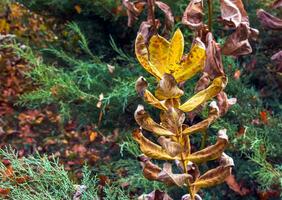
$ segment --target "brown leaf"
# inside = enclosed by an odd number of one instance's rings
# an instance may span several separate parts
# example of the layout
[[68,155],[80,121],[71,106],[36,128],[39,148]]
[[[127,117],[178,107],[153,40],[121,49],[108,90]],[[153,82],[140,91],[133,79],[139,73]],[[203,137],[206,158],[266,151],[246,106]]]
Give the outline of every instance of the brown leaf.
[[211,79],[213,79],[216,77],[225,75],[222,62],[220,46],[216,43],[213,37],[212,33],[209,32],[206,37],[207,48],[206,51],[206,59],[204,71],[205,72],[208,74]]
[[172,31],[172,29],[174,25],[174,18],[171,10],[169,6],[166,4],[160,1],[155,1],[155,3],[158,7],[158,8],[164,12],[165,16],[165,21],[163,30],[164,34],[168,34],[171,29]]
[[220,115],[221,116],[222,116],[227,113],[227,112],[232,105],[236,104],[237,100],[236,98],[230,98],[229,100],[226,93],[222,91],[223,92],[220,92],[217,96],[217,104],[219,109]]
[[192,177],[192,176],[188,174],[173,174],[172,169],[172,165],[169,163],[164,163],[163,169],[162,170],[158,175],[158,180],[167,184],[168,185],[176,185],[180,187],[187,183],[188,180],[193,178]]
[[145,1],[139,0],[138,0],[134,2],[130,2],[130,0],[122,0],[123,4],[125,7],[127,11],[128,19],[128,26],[131,27],[138,18],[138,17],[143,10],[144,6],[146,3]]
[[195,92],[198,92],[205,89],[209,86],[210,82],[209,74],[207,72],[203,72],[202,76],[200,78],[197,82],[196,86],[195,87]]
[[195,30],[201,29],[203,25],[203,14],[204,16],[203,9],[203,4],[202,0],[190,0],[190,2],[186,8],[183,15],[182,19],[182,23],[185,25],[187,25],[190,29]]
[[139,162],[140,161],[143,171],[143,173],[144,177],[148,179],[149,180],[157,180],[158,175],[161,171],[161,168],[156,165],[149,160],[151,159],[146,156],[142,154],[142,155],[138,157]]
[[282,5],[282,0],[277,0],[273,2],[272,7],[273,8],[280,8]]
[[268,124],[268,120],[267,113],[266,111],[261,111],[260,114],[261,122],[262,120],[263,124]]
[[168,194],[162,191],[158,190],[156,190],[152,191],[152,192],[148,194],[144,194],[138,197],[138,200],[173,200]]
[[242,196],[246,195],[250,193],[250,190],[249,189],[244,187],[236,181],[236,179],[234,175],[232,174],[226,178],[225,181],[229,187],[231,189]]
[[240,24],[236,29],[236,31],[234,32],[229,36],[228,37],[222,48],[222,53],[225,55],[230,55],[235,56],[244,55],[248,54],[252,52],[252,49],[248,40],[250,34],[248,26],[245,24]]
[[247,13],[244,8],[244,6],[241,0],[220,0],[221,6],[221,17],[225,25],[235,28],[233,27],[238,27],[242,22],[245,23],[249,24]]
[[163,136],[162,136],[158,138],[158,142],[166,151],[170,156],[174,157],[176,156],[183,151],[183,150],[182,146],[178,143],[177,142],[173,142],[170,138],[167,138]]
[[218,131],[217,141],[216,144],[209,146],[201,150],[191,154],[186,157],[185,159],[194,163],[202,163],[207,161],[212,160],[219,158],[222,154],[224,150],[228,144],[228,137],[226,134],[226,129],[223,129]]
[[230,176],[232,168],[234,165],[233,159],[224,153],[223,153],[220,160],[221,165],[214,169],[212,169],[208,171],[197,179],[194,183],[191,184],[193,193],[196,194],[200,188],[202,188],[211,187],[221,183],[224,182],[227,177]]
[[281,72],[282,72],[282,50],[278,52],[271,57],[271,59],[276,65],[277,66],[276,71]]
[[144,106],[140,105],[139,104],[134,114],[135,119],[138,125],[144,129],[152,132],[159,136],[171,136],[175,135],[175,134],[168,130],[164,127],[155,122],[144,109]]
[[185,119],[185,114],[181,111],[180,110],[173,107],[169,107],[168,111],[164,112],[161,112],[160,117],[161,121],[161,125],[168,129],[169,130],[174,133],[178,132],[179,128],[181,128],[182,125]]
[[143,97],[144,101],[145,101],[149,104],[155,107],[163,110],[167,110],[167,107],[166,107],[164,102],[160,101],[152,94],[147,90],[148,84],[145,78],[141,76],[141,78],[140,76],[136,82],[135,87],[135,88],[139,96]]
[[152,142],[143,136],[142,131],[141,133],[140,129],[137,129],[133,131],[133,139],[138,143],[139,143],[141,151],[147,156],[154,159],[165,160],[174,160],[175,158],[171,156],[160,146]]
[[258,19],[262,25],[263,26],[268,29],[277,30],[282,30],[282,19],[280,19],[270,14],[262,9],[260,9],[257,11],[257,15]]
[[160,80],[155,92],[155,95],[159,100],[163,100],[175,98],[179,98],[184,94],[183,90],[179,89],[179,88],[177,85],[177,83],[174,77],[170,74],[165,73],[162,78],[161,80]]

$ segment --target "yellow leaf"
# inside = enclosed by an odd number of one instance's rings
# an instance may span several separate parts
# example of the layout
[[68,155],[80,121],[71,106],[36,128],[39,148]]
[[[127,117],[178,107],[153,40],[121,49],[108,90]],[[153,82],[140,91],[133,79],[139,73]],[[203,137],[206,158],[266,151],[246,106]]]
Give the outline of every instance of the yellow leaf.
[[143,136],[142,131],[141,133],[140,129],[136,129],[133,133],[133,139],[138,143],[139,143],[141,151],[147,156],[154,159],[165,160],[174,160],[175,158],[171,156],[160,146],[152,142]]
[[200,105],[217,95],[226,85],[227,81],[226,77],[222,76],[214,79],[211,85],[207,88],[201,91],[196,94],[183,104],[179,107],[179,109],[185,112],[188,112],[193,110],[199,106]]
[[197,38],[194,43],[190,51],[183,61],[182,61],[178,70],[173,73],[173,75],[178,83],[186,80],[192,77],[199,72],[204,68],[204,63],[206,55],[205,56],[206,49],[205,51],[205,46],[201,41],[199,38]]
[[141,96],[144,100],[145,101],[149,104],[155,107],[163,110],[167,110],[167,108],[165,104],[165,102],[161,101],[158,100],[151,92],[147,90],[148,84],[145,78],[141,76],[141,78],[140,76],[136,82],[135,87],[135,88],[139,96]]
[[145,108],[141,105],[138,105],[138,106],[134,114],[135,119],[138,125],[142,127],[144,129],[152,132],[159,136],[171,136],[175,135],[175,134],[168,130],[164,127],[155,122],[144,109]]
[[212,101],[210,105],[211,108],[208,117],[206,119],[198,123],[184,129],[182,133],[184,134],[182,135],[187,135],[185,134],[191,135],[192,133],[199,132],[206,130],[210,125],[212,123],[220,116],[219,110],[218,106],[217,106],[215,101]]
[[149,55],[148,50],[146,46],[145,41],[142,35],[140,34],[138,34],[138,35],[135,42],[135,50],[136,56],[141,65],[143,66],[145,70],[152,74],[154,76],[159,80],[161,79],[162,75],[157,69],[155,66],[150,63],[149,59]]
[[160,100],[164,100],[168,99],[179,98],[184,94],[183,90],[179,89],[179,88],[177,85],[177,83],[172,75],[170,74],[165,73],[162,78],[159,82],[159,83],[155,92],[155,96]]
[[226,129],[225,129],[218,131],[218,138],[216,144],[209,146],[201,150],[191,154],[186,157],[185,159],[194,163],[202,163],[207,161],[212,160],[219,158],[222,154],[224,150],[228,144],[228,137],[226,134]]
[[232,168],[234,165],[233,159],[224,153],[223,153],[221,157],[221,165],[218,167],[214,169],[212,169],[208,171],[197,179],[194,183],[191,184],[191,188],[193,193],[197,193],[200,188],[205,188],[214,186],[221,183],[225,181],[225,180],[231,173]]
[[167,153],[173,157],[177,156],[179,153],[183,152],[183,148],[179,143],[175,142],[170,139],[163,136],[162,136],[158,138],[158,143],[165,149]]
[[150,40],[149,43],[149,59],[153,66],[154,65],[162,75],[164,74],[168,65],[169,45],[170,45],[168,41],[164,38],[158,35],[153,35]]
[[180,29],[177,29],[172,38],[170,43],[168,55],[169,55],[168,60],[167,73],[171,73],[177,70],[179,66],[183,54],[184,48],[184,40],[183,35]]

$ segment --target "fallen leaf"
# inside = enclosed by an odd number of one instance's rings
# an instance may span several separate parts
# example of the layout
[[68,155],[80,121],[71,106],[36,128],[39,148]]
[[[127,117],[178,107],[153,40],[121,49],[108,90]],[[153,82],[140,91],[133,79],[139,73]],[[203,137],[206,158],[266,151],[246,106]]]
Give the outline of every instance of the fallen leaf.
[[268,124],[268,119],[267,112],[265,111],[261,111],[260,114],[261,121],[265,124]]

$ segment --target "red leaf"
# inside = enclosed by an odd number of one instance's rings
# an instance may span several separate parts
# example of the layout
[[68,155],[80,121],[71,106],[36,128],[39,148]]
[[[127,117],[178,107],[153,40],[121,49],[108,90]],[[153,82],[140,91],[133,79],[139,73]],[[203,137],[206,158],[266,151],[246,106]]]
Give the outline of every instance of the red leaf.
[[266,111],[261,111],[260,114],[261,121],[265,124],[268,124],[268,120],[267,113]]

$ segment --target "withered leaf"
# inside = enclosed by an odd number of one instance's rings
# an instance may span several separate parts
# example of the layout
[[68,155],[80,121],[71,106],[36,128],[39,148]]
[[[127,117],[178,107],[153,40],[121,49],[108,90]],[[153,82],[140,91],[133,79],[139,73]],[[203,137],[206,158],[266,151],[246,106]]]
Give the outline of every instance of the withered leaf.
[[156,165],[150,161],[150,157],[149,159],[148,157],[144,155],[140,155],[138,158],[141,164],[143,171],[143,173],[144,177],[148,179],[149,180],[157,180],[158,175],[161,171],[161,168]]
[[218,107],[215,101],[212,101],[210,104],[210,109],[208,117],[204,120],[198,123],[186,128],[183,130],[183,134],[187,134],[189,135],[196,132],[200,132],[206,130],[210,125],[212,123],[220,116],[220,112]]
[[223,153],[220,160],[221,163],[220,166],[214,169],[212,169],[208,171],[197,179],[194,183],[191,184],[193,193],[197,193],[200,188],[212,187],[225,181],[225,180],[231,173],[232,168],[234,165],[233,159],[224,153]]
[[222,48],[222,53],[225,55],[230,55],[235,56],[244,55],[248,54],[252,52],[252,49],[248,40],[250,33],[249,29],[247,25],[242,23],[236,28],[235,32],[234,32],[229,36],[228,37]]
[[154,159],[165,160],[173,160],[176,158],[174,158],[167,153],[162,147],[152,142],[143,136],[142,131],[141,133],[140,129],[137,129],[133,131],[133,139],[138,143],[139,143],[141,151],[147,156]]
[[131,27],[138,18],[138,17],[143,10],[144,7],[146,3],[144,0],[138,0],[134,2],[130,2],[130,0],[122,0],[124,6],[125,6],[128,17],[128,26]]
[[156,34],[156,30],[152,27],[155,27],[157,30],[160,26],[161,25],[159,20],[157,19],[155,19],[155,23],[153,23],[153,20],[151,20],[143,21],[140,25],[138,32],[139,35],[140,33],[143,37],[146,44],[147,44],[152,35]]
[[213,79],[216,77],[225,75],[223,67],[221,55],[221,51],[220,47],[215,41],[211,32],[209,32],[206,37],[207,48],[206,51],[206,59],[204,71],[205,72],[208,74],[211,79]]
[[158,138],[158,142],[169,155],[173,157],[177,156],[177,155],[183,151],[183,150],[182,146],[178,143],[173,141],[169,138],[167,138],[163,136],[162,136]]
[[191,154],[186,157],[185,159],[195,163],[202,163],[207,161],[212,160],[219,158],[222,154],[224,150],[228,144],[228,137],[226,134],[226,129],[221,129],[223,130],[219,130],[216,144],[209,146],[201,150]]
[[139,104],[134,114],[135,119],[138,125],[144,129],[150,131],[159,136],[171,136],[175,135],[175,134],[168,130],[164,127],[155,122],[145,110],[144,111],[144,106],[140,105]]
[[166,4],[160,1],[155,1],[156,6],[161,10],[164,12],[165,16],[165,21],[163,30],[164,34],[168,34],[171,29],[172,31],[172,29],[174,25],[174,18],[171,10],[169,6]]
[[220,92],[217,96],[217,102],[220,114],[220,116],[222,116],[227,113],[227,112],[232,105],[236,104],[237,100],[236,98],[230,98],[229,100],[226,93],[222,91],[223,92]]
[[271,57],[271,59],[277,66],[277,70],[278,72],[282,72],[282,50],[278,52]]
[[185,119],[185,114],[181,111],[180,110],[173,107],[171,107],[165,112],[161,112],[160,117],[161,121],[161,125],[165,127],[169,130],[174,133],[178,132],[179,129],[182,125]]
[[159,100],[163,100],[175,98],[179,98],[184,94],[183,90],[179,89],[179,88],[177,85],[177,83],[173,76],[170,74],[165,73],[162,78],[159,82],[155,92],[155,95]]
[[262,25],[263,26],[268,29],[277,30],[282,30],[282,19],[280,19],[270,14],[262,9],[260,9],[257,11],[257,15],[258,19]]
[[144,101],[145,101],[149,104],[155,107],[163,110],[167,110],[167,107],[165,106],[165,102],[160,101],[152,94],[147,90],[148,84],[145,78],[141,76],[141,78],[140,76],[136,82],[135,87],[135,88],[139,96],[143,97]]
[[202,0],[190,0],[190,2],[186,8],[183,15],[182,19],[182,23],[185,25],[187,25],[190,29],[195,30],[200,29],[203,25],[203,14],[204,16],[203,9],[203,4]]
[[162,171],[158,174],[158,180],[167,184],[168,185],[176,185],[180,187],[187,183],[188,180],[193,178],[192,177],[192,176],[188,174],[173,174],[172,170],[172,166],[171,163],[164,163]]
[[158,190],[156,190],[152,191],[152,192],[148,194],[144,194],[138,197],[138,200],[173,200],[168,194],[162,191]]
[[223,21],[226,25],[235,28],[233,27],[238,27],[241,23],[245,23],[249,26],[249,22],[247,13],[244,8],[244,6],[241,0],[220,0],[221,10],[221,17]]
[[198,92],[202,90],[207,88],[209,86],[210,82],[210,78],[208,73],[207,72],[203,72],[202,76],[200,78],[197,82],[196,86],[195,87],[195,92]]
[[282,0],[277,0],[273,2],[272,7],[273,8],[280,8],[282,5]]
[[144,37],[140,34],[138,34],[135,43],[135,50],[136,56],[141,65],[143,66],[145,70],[146,70],[154,76],[159,80],[160,80],[162,76],[158,70],[157,71],[156,67],[149,62],[149,55],[148,50],[145,43]]
[[210,99],[217,95],[221,90],[225,88],[227,81],[226,77],[224,76],[220,76],[222,77],[218,77],[213,80],[211,85],[207,88],[199,92],[193,96],[187,101],[178,108],[184,112],[188,112],[193,110]]

